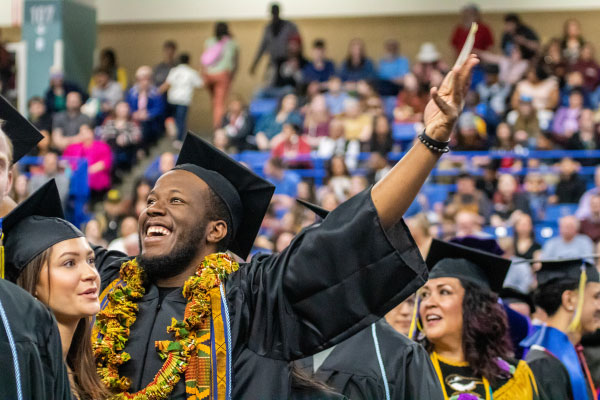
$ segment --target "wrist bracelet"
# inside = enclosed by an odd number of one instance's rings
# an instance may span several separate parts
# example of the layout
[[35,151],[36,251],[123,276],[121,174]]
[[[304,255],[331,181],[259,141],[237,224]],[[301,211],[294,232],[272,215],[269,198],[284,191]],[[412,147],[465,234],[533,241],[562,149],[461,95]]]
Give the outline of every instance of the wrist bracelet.
[[417,135],[420,142],[430,149],[430,150],[440,154],[447,153],[450,151],[449,145],[450,141],[444,142],[436,140],[428,136],[424,130],[421,134]]

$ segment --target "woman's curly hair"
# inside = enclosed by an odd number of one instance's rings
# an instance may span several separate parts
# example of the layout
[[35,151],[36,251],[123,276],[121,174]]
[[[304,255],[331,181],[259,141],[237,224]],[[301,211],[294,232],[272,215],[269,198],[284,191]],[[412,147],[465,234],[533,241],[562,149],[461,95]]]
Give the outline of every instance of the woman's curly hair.
[[[507,317],[502,305],[498,303],[497,295],[474,284],[466,281],[460,280],[465,292],[463,300],[463,317],[462,340],[463,350],[465,359],[476,375],[484,377],[493,383],[499,378],[507,377],[507,372],[499,366],[497,359],[501,358],[505,360],[513,356],[512,344],[510,340]],[[429,351],[433,351],[433,346],[425,337],[424,344]]]

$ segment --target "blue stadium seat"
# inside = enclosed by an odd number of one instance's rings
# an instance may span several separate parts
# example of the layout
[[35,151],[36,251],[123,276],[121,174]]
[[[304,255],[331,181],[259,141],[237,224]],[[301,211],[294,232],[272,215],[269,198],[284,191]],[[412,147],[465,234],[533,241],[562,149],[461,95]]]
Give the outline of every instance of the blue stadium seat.
[[411,142],[416,136],[415,123],[401,123],[397,122],[393,124],[392,134],[394,141],[399,142]]
[[428,201],[430,207],[437,203],[444,202],[447,198],[451,191],[454,190],[455,185],[435,184],[427,184],[423,186],[421,193],[425,195]]
[[252,116],[257,120],[262,116],[269,113],[274,111],[276,109],[278,101],[277,99],[269,98],[263,98],[259,99],[253,99],[249,106],[249,111]]
[[514,236],[514,231],[512,227],[502,227],[484,226],[482,229],[483,232],[495,238],[510,237]]
[[558,236],[559,232],[557,224],[551,223],[543,223],[539,224],[536,224],[534,228],[535,236],[537,243],[544,244],[547,240],[552,238]]
[[576,210],[577,210],[578,204],[574,203],[575,204],[570,204],[564,203],[566,204],[549,205],[546,207],[545,214],[545,221],[550,222],[558,223],[559,219],[565,216],[575,214]]

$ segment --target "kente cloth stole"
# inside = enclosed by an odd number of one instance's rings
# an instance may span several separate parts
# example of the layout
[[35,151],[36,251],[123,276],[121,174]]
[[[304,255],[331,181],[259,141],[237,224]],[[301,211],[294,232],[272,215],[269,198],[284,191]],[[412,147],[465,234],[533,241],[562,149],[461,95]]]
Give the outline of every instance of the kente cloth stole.
[[[211,310],[211,319],[204,318],[198,334],[197,354],[189,360],[185,375],[186,399],[191,400],[231,400],[231,356],[232,352],[231,345],[231,336],[227,300],[225,294],[224,283],[219,286],[210,290]],[[107,286],[100,296],[101,310],[108,305],[108,295],[118,287],[125,287],[126,283],[118,277]],[[94,326],[92,337],[101,338],[101,334]],[[190,304],[189,302],[186,306],[186,312]]]

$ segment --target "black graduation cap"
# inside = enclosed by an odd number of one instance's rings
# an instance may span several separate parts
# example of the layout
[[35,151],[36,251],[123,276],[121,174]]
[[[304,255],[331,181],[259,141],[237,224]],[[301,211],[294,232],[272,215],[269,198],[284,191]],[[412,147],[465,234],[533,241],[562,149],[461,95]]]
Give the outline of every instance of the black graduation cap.
[[28,198],[9,213],[2,221],[2,228],[4,236],[5,270],[6,280],[16,281],[22,270],[38,255],[55,244],[73,238],[84,237],[83,233],[64,218],[60,197],[54,178],[42,186]]
[[44,138],[42,134],[5,99],[4,97],[0,96],[0,120],[5,121],[1,127],[2,131],[10,138],[13,146],[13,163],[15,163],[32,149],[38,142]]
[[573,259],[545,260],[537,261],[541,263],[541,268],[536,274],[539,287],[541,286],[554,281],[559,282],[566,280],[580,281],[581,273],[584,268],[587,276],[587,282],[600,282],[599,274],[595,266],[580,258]]
[[177,161],[177,166],[173,169],[180,169],[193,173],[200,178],[223,200],[229,211],[233,226],[227,228],[233,230],[232,239],[228,249],[245,259],[250,251],[275,189],[274,185],[260,177],[206,141],[189,132],[185,139]]
[[311,211],[315,214],[322,219],[325,219],[329,213],[329,211],[319,206],[304,200],[300,199],[296,199],[297,202]]
[[[442,240],[433,239],[426,261],[427,264],[431,271],[428,278],[432,279],[446,277],[452,277],[471,282],[481,287],[497,293],[501,290],[504,280],[510,266],[511,261],[497,255],[460,244],[441,241]],[[475,243],[474,238],[468,242]]]

